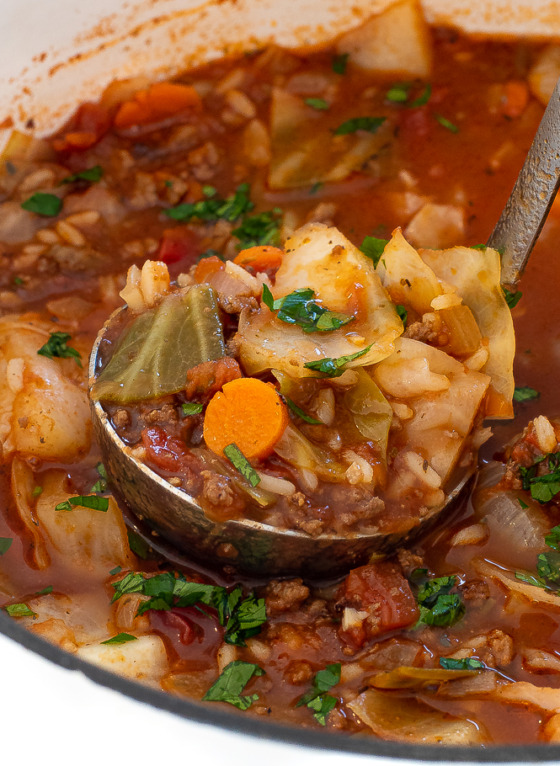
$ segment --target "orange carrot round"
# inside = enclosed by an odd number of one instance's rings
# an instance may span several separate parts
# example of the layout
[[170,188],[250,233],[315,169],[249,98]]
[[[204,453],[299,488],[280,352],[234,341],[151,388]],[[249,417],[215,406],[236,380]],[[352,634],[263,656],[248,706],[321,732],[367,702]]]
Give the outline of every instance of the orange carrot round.
[[281,264],[284,253],[280,248],[265,245],[263,246],[256,246],[241,250],[234,260],[235,263],[244,267],[250,266],[256,271],[262,271],[269,269],[278,268]]
[[274,386],[254,378],[239,378],[225,384],[221,392],[217,392],[210,401],[206,409],[203,434],[207,446],[216,454],[222,455],[224,448],[234,442],[247,459],[263,458],[269,455],[285,430],[289,420],[287,410]]
[[207,281],[213,275],[225,268],[225,264],[221,259],[216,256],[209,256],[211,257],[204,258],[199,261],[194,272],[194,279],[199,284]]

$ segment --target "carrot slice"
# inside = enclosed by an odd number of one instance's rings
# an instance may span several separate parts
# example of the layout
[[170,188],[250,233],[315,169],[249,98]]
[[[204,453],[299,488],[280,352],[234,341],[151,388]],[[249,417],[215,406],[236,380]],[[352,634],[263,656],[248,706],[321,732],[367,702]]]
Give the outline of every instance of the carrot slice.
[[198,263],[195,270],[194,275],[195,282],[199,284],[207,281],[213,275],[225,268],[225,264],[221,259],[216,256],[211,256],[206,258],[201,259]]
[[287,410],[274,386],[254,378],[239,378],[225,384],[221,392],[217,392],[208,404],[205,415],[203,435],[207,446],[216,454],[222,455],[224,448],[234,442],[247,459],[263,458],[269,455],[285,430],[289,420]]
[[114,121],[115,126],[120,129],[126,129],[131,127],[157,121],[171,116],[188,108],[198,108],[201,104],[200,98],[194,87],[175,83],[162,82],[151,85],[149,89],[138,91],[131,100],[123,102],[120,106],[115,116]]
[[263,246],[256,246],[241,250],[234,260],[234,263],[244,267],[250,266],[256,271],[263,271],[269,269],[279,268],[281,264],[284,253],[280,248],[265,245]]

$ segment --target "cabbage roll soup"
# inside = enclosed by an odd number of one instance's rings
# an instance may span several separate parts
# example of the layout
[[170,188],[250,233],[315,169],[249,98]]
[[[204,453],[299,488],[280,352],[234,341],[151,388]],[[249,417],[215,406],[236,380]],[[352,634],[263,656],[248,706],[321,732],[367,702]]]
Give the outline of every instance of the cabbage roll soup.
[[[513,185],[560,70],[560,45],[467,39],[451,29],[429,28],[415,3],[402,2],[317,50],[286,50],[275,46],[212,62],[169,81],[151,82],[142,77],[112,82],[98,102],[85,102],[55,135],[43,138],[13,130],[0,158],[0,437],[1,441],[0,604],[12,619],[71,654],[152,687],[225,711],[345,736],[428,744],[484,746],[560,742],[560,418],[554,382],[559,375],[556,248],[560,232],[560,205],[554,205],[522,283],[507,290],[500,285],[500,253],[484,246]],[[127,508],[94,437],[88,399],[102,408],[125,450],[175,488],[193,497],[212,521],[253,520],[310,537],[382,533],[400,541],[350,571],[324,581],[287,573],[274,579],[247,576],[236,564],[236,545],[223,543],[219,567],[185,557]],[[438,516],[459,475],[476,473],[470,496]],[[101,337],[96,372],[88,381],[88,358],[97,335],[112,313],[115,319]]]

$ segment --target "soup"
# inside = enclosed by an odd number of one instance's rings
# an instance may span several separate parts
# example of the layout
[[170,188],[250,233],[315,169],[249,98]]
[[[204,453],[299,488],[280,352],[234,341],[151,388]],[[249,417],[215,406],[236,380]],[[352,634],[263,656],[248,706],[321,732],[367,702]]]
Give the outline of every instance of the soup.
[[[524,43],[475,42],[446,29],[426,30],[413,5],[403,4],[312,54],[272,48],[187,72],[171,84],[135,80],[112,84],[99,103],[85,104],[58,134],[43,141],[14,134],[2,157],[0,239],[3,264],[1,373],[4,507],[0,521],[0,585],[5,609],[33,632],[83,658],[179,695],[306,727],[335,729],[347,734],[426,743],[473,744],[556,741],[560,706],[557,586],[555,375],[554,245],[559,221],[554,208],[520,290],[507,294],[517,334],[515,418],[491,422],[494,435],[482,448],[484,463],[474,495],[424,537],[331,583],[289,578],[265,582],[238,575],[233,562],[218,572],[163,556],[161,541],[137,525],[111,494],[98,448],[92,440],[84,369],[95,335],[124,293],[130,305],[147,261],[162,263],[179,289],[205,283],[253,247],[285,261],[285,241],[306,225],[319,232],[335,227],[354,248],[377,248],[380,258],[395,228],[420,255],[484,242],[499,214],[540,119],[548,93],[545,76],[554,70],[558,49]],[[371,438],[350,445],[343,431],[341,448],[357,455],[345,463],[342,491],[328,501],[327,527],[350,509],[360,523],[372,502],[367,473],[381,462]],[[308,398],[286,395],[299,408],[283,414],[315,447],[335,434],[313,435],[343,392],[320,383]],[[155,431],[175,422],[183,454],[192,454],[200,414],[182,406],[208,402],[186,395],[140,412]],[[442,353],[447,343],[405,299],[397,301],[411,341]],[[383,67],[383,45],[396,25],[409,33],[408,61]],[[264,269],[235,265],[250,276],[270,272],[252,298],[261,310],[264,283],[275,289],[275,270],[267,260]],[[111,412],[116,428],[134,428],[139,413],[120,404]],[[395,445],[409,411],[397,406],[385,411]],[[474,414],[510,415],[511,399],[490,407],[488,394]],[[230,338],[235,337],[238,312],[222,307],[218,315]],[[275,475],[301,492],[301,472]],[[477,246],[466,251],[476,264],[492,254]],[[361,485],[366,502],[350,504],[351,487]],[[484,345],[481,331],[479,345],[458,356],[460,366]],[[353,486],[345,472],[355,463],[362,479]],[[326,313],[348,313],[319,300]],[[217,501],[210,510],[219,516],[227,506]],[[251,379],[240,365],[240,375],[225,383]],[[477,427],[478,444],[491,434]],[[396,402],[414,412],[416,402]],[[162,471],[182,481],[180,470]]]

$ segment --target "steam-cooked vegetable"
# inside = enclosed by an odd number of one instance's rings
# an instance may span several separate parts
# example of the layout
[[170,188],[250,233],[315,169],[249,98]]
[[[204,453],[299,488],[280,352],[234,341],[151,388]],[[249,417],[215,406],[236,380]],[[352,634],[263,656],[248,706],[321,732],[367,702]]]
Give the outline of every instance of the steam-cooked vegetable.
[[124,403],[154,398],[179,391],[185,386],[187,371],[201,363],[221,358],[225,353],[223,335],[214,294],[211,288],[203,286],[195,286],[185,293],[173,294],[163,299],[156,309],[144,313],[137,317],[122,339],[110,360],[100,373],[92,389],[93,397],[100,400]]
[[383,460],[386,456],[389,431],[393,418],[393,410],[377,385],[368,373],[364,371],[358,371],[358,382],[345,393],[344,404],[352,414],[354,424],[363,437],[374,442],[378,445]]

